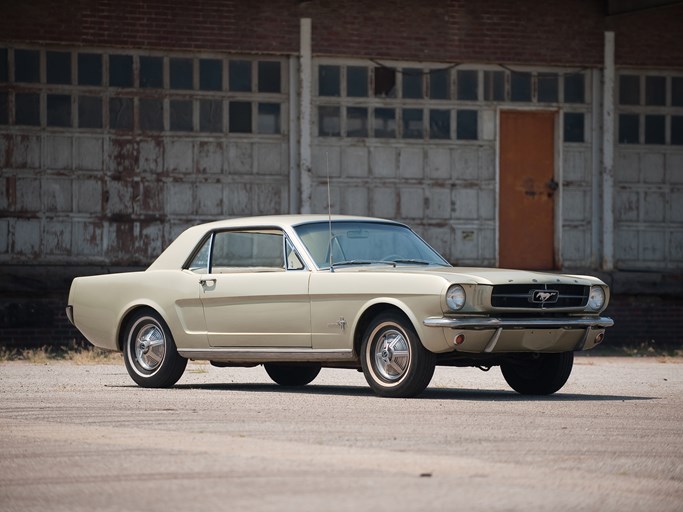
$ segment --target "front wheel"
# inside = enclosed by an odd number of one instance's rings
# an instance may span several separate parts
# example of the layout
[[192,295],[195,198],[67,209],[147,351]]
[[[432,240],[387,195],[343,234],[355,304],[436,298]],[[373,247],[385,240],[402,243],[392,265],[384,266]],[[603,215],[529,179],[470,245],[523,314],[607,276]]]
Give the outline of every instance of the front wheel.
[[570,375],[572,370],[574,357],[573,352],[559,353],[532,354],[514,359],[501,365],[502,374],[511,388],[521,394],[532,395],[546,395],[554,393],[563,387]]
[[125,365],[131,378],[140,386],[154,388],[165,388],[173,386],[181,377],[187,365],[187,360],[178,354],[171,332],[166,323],[155,311],[145,310],[137,313],[127,322],[124,333],[123,349]]
[[385,313],[374,319],[366,330],[361,347],[361,364],[366,380],[375,393],[381,396],[400,398],[414,397],[422,392],[428,385],[433,375],[435,367],[435,356],[423,346],[410,322],[401,316],[393,313]]
[[316,363],[306,364],[265,363],[264,368],[272,380],[279,385],[287,387],[294,387],[303,386],[313,381],[317,376],[321,369],[321,365]]

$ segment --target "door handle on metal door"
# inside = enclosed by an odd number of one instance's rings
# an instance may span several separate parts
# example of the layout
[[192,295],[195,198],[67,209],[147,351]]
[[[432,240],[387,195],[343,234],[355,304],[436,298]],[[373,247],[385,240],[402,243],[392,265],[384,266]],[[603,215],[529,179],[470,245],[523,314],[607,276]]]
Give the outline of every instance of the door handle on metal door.
[[215,285],[216,281],[216,278],[200,278],[200,279],[199,283],[203,286],[206,286],[207,284],[214,285]]

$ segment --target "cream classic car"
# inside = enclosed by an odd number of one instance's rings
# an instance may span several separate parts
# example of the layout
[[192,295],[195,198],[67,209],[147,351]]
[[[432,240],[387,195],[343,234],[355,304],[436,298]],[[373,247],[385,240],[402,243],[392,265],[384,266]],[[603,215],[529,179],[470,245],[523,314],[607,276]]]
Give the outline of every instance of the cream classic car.
[[296,215],[233,219],[199,225],[185,230],[145,271],[74,278],[67,308],[68,318],[94,346],[123,352],[125,364],[132,379],[142,387],[170,387],[183,375],[188,359],[209,361],[216,366],[263,366],[274,382],[288,387],[311,383],[322,367],[361,368],[370,387],[380,396],[407,397],[418,395],[428,386],[436,365],[479,367],[485,370],[499,365],[508,384],[520,394],[551,394],[563,387],[572,370],[573,352],[596,347],[613,321],[600,315],[610,299],[607,285],[595,277],[485,268],[454,268],[409,227],[393,221],[360,217]]

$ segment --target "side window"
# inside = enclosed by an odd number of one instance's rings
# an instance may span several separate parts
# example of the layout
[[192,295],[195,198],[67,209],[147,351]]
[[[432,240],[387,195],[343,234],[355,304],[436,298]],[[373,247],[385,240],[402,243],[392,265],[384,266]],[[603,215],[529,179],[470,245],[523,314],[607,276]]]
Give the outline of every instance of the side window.
[[211,245],[211,237],[208,237],[200,249],[193,258],[187,268],[193,272],[200,274],[208,273],[208,265],[209,253]]
[[261,230],[257,231],[229,231],[216,233],[214,240],[212,252],[212,273],[219,273],[227,268],[252,268],[256,267],[272,269],[285,269],[282,232],[275,230]]
[[288,239],[286,242],[286,254],[287,270],[304,270],[304,265],[297,253],[292,246]]

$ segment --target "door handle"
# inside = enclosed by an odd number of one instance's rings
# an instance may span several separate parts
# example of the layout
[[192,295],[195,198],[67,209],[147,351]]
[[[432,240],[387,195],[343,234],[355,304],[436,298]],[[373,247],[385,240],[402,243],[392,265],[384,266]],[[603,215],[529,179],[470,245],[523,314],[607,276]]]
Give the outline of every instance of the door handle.
[[216,281],[216,278],[200,278],[200,279],[199,283],[203,286],[207,286],[208,284],[215,285]]

